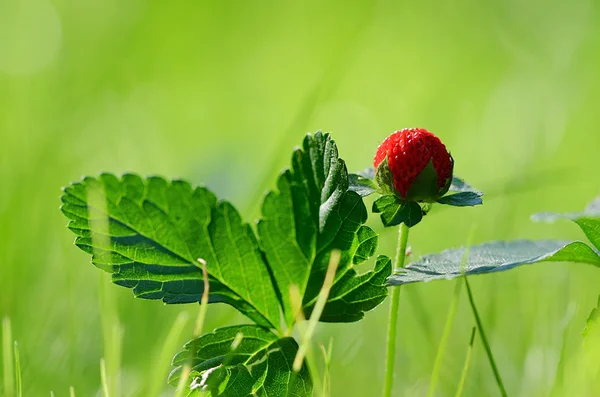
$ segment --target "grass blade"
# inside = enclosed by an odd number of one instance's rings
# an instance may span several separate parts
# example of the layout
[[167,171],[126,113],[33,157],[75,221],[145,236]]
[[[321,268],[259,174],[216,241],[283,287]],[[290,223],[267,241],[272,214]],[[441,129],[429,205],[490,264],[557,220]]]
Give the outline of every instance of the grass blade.
[[15,364],[16,386],[16,396],[18,397],[22,397],[22,381],[21,372],[20,357],[17,343],[15,340],[14,345],[14,360]]
[[188,321],[188,316],[187,312],[181,312],[177,317],[162,344],[160,351],[156,360],[156,364],[153,368],[153,374],[150,378],[150,384],[148,388],[148,392],[144,396],[151,397],[158,397],[161,393],[161,389],[164,383],[164,375],[169,372],[163,367],[161,363],[169,363],[172,354],[176,347],[177,342],[184,328]]
[[469,279],[464,275],[465,284],[470,303],[476,322],[478,328],[480,333],[482,342],[486,351],[487,356],[493,371],[499,391],[503,397],[506,397],[507,395],[503,382],[498,369],[492,352],[489,344],[479,315],[476,307],[474,299],[468,280]]
[[101,382],[104,397],[110,397],[109,387],[108,383],[106,365],[104,358],[101,358],[100,361]]
[[333,338],[330,338],[327,350],[323,344],[320,345],[321,350],[325,364],[325,369],[323,383],[323,388],[322,397],[329,397],[331,393],[331,388],[330,369],[332,354],[333,342]]
[[[201,334],[205,319],[209,301],[209,282],[206,264],[206,261],[201,258],[197,258],[202,268],[204,289],[197,318],[194,326],[193,337],[198,338]],[[192,357],[190,356],[189,360],[182,369],[182,373],[177,386],[176,397],[183,397],[185,388],[191,372],[191,363]],[[189,352],[196,351],[192,347]]]
[[14,366],[12,342],[13,344],[11,322],[9,317],[4,317],[2,324],[2,334],[3,368],[3,387],[4,393],[8,396],[13,396],[15,392],[15,381]]
[[470,364],[473,347],[474,340],[477,328],[474,326],[472,329],[471,337],[470,340],[461,376],[455,397],[460,397],[463,391],[466,378]]
[[[433,397],[438,380],[441,367],[447,343],[457,311],[458,305],[462,284],[462,279],[459,279],[455,285],[453,297],[450,306],[439,347],[435,358],[429,390],[427,396],[429,397]],[[474,232],[474,228],[472,228],[469,238],[462,257],[460,268],[463,273],[468,260]]]

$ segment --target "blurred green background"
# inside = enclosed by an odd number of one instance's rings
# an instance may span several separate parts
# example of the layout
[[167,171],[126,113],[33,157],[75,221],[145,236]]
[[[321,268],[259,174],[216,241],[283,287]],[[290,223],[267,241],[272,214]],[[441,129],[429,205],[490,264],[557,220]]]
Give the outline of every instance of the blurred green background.
[[[133,298],[130,291],[111,284],[72,243],[74,239],[59,208],[60,187],[91,173],[131,171],[186,179],[207,186],[236,205],[248,221],[258,218],[261,199],[307,131],[331,131],[351,171],[369,166],[378,143],[397,128],[420,126],[436,133],[450,149],[456,161],[455,172],[486,192],[484,207],[433,211],[411,234],[410,244],[416,256],[464,244],[475,226],[474,243],[495,239],[532,238],[584,238],[575,225],[565,222],[552,225],[532,224],[530,214],[541,210],[578,211],[598,193],[600,29],[597,1],[412,1],[129,1],[0,0],[0,315],[12,321],[12,336],[20,346],[24,396],[67,396],[71,385],[78,396],[100,396],[100,358],[106,357],[112,392],[124,396],[172,395],[174,390],[165,384],[171,357],[191,335],[198,305],[172,306]],[[557,379],[582,376],[577,366],[559,364],[579,359],[582,327],[600,292],[600,270],[583,265],[543,264],[471,279],[472,285],[501,372],[510,396],[549,396]],[[442,281],[403,288],[394,396],[424,396],[455,283]],[[372,396],[380,394],[383,378],[387,301],[359,323],[318,326],[317,342],[333,339],[332,396]],[[443,365],[437,396],[454,395],[474,320],[463,295]],[[464,396],[497,395],[494,379],[482,347],[477,340]],[[245,319],[226,305],[211,305],[205,330]],[[394,255],[395,230],[383,230],[374,217],[369,223],[381,233],[380,253]],[[163,343],[179,313],[186,322],[171,344]],[[586,395],[588,377],[572,395]]]

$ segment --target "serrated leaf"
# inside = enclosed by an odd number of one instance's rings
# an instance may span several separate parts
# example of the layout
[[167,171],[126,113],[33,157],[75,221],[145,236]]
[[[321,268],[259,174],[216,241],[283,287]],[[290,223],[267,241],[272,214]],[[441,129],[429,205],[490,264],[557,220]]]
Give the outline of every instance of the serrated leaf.
[[62,211],[70,220],[69,227],[77,236],[75,244],[92,255],[92,263],[111,273],[114,283],[133,289],[135,296],[148,299],[161,299],[167,303],[199,302],[204,288],[202,275],[197,258],[206,261],[210,284],[210,302],[225,302],[235,307],[259,324],[279,329],[279,308],[277,295],[254,234],[249,225],[243,223],[235,208],[226,201],[217,202],[216,197],[205,188],[192,186],[184,181],[167,181],[158,177],[143,179],[131,173],[119,178],[111,174],[103,174],[96,178],[87,177],[80,183],[74,183],[64,189]]
[[[282,173],[277,182],[277,190],[270,192],[265,198],[262,209],[262,218],[259,222],[258,229],[261,244],[270,265],[274,279],[281,294],[284,316],[288,325],[293,323],[294,315],[289,292],[292,285],[298,286],[305,312],[310,312],[323,283],[331,251],[338,248],[341,252],[341,259],[338,266],[333,289],[355,288],[359,292],[368,287],[353,282],[360,277],[353,271],[353,265],[360,263],[375,251],[376,243],[376,234],[366,226],[367,212],[359,194],[349,189],[349,180],[345,163],[338,155],[337,147],[329,135],[318,132],[305,138],[302,146],[293,153],[291,169]],[[346,315],[337,316],[335,321],[355,321],[364,315],[362,309],[348,298],[344,300],[346,306],[340,311]],[[376,294],[387,294],[385,287],[380,286]]]
[[183,366],[188,362],[191,367],[190,377],[187,386],[188,396],[233,397],[245,397],[249,395],[264,396],[283,396],[304,397],[312,395],[312,382],[306,365],[297,373],[292,372],[292,365],[298,350],[298,345],[292,337],[279,338],[267,329],[253,325],[242,325],[216,329],[213,333],[207,334],[187,343],[182,351],[173,358],[174,369],[169,377],[169,383],[177,385]]
[[[387,296],[386,281],[387,277],[391,274],[392,268],[391,260],[385,256],[379,256],[374,270],[358,276],[353,268],[347,272],[339,282],[335,284],[329,294],[328,303],[325,307],[320,319],[320,321],[327,322],[344,322],[357,321],[363,318],[365,312],[371,310],[384,301]],[[311,306],[306,314],[310,315]]]
[[526,240],[517,240],[515,241],[497,241],[471,247],[466,265],[461,269],[464,248],[447,250],[437,254],[426,255],[402,269],[398,269],[397,273],[388,278],[388,284],[393,285],[398,285],[415,282],[423,282],[442,279],[451,279],[461,276],[463,272],[467,275],[483,274],[508,270],[523,265],[544,262],[571,262],[591,264],[600,267],[600,257],[592,248],[581,242],[570,242],[551,240],[532,241]]
[[380,217],[383,224],[387,227],[396,226],[404,222],[409,227],[415,226],[417,224],[422,220],[423,214],[422,208],[417,202],[411,201],[405,201],[394,195],[383,195],[376,200],[373,204],[372,211],[375,213],[381,213]]
[[481,198],[482,194],[470,191],[464,191],[457,193],[453,194],[444,196],[437,200],[438,203],[448,205],[457,206],[459,207],[480,205],[484,203]]

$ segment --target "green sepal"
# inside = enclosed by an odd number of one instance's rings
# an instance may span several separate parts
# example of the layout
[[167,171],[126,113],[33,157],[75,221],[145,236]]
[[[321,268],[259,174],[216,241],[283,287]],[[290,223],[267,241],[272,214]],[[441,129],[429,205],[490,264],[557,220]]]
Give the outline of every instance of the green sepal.
[[385,195],[397,195],[398,193],[394,186],[394,181],[392,173],[389,167],[388,160],[387,155],[379,165],[375,174],[375,182],[377,186],[377,190],[380,194]]
[[426,166],[417,176],[407,192],[406,199],[411,201],[428,202],[435,202],[440,197],[438,185],[437,186],[438,175],[434,168],[432,158]]
[[447,193],[451,186],[453,182],[453,176],[454,160],[450,153],[451,167],[451,171],[450,176],[446,179],[446,183],[444,187],[438,192],[438,198],[443,196]]
[[423,211],[420,205],[414,201],[406,201],[393,194],[390,194],[379,197],[373,204],[372,211],[375,213],[381,213],[381,219],[383,224],[387,227],[396,226],[404,222],[409,227],[413,227],[421,221],[423,217]]

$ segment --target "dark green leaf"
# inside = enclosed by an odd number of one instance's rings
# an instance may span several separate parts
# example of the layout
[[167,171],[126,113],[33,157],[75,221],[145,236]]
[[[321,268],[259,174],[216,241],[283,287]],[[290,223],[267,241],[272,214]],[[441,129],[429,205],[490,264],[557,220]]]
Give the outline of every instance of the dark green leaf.
[[[374,270],[361,275],[357,275],[354,269],[349,270],[337,284],[331,290],[329,296],[328,303],[325,307],[320,319],[322,322],[341,322],[358,321],[364,317],[364,312],[368,311],[374,308],[384,301],[387,296],[386,279],[391,274],[392,268],[391,260],[385,256],[379,256]],[[309,315],[314,303],[312,301],[306,314]]]
[[456,194],[447,195],[437,200],[438,203],[443,204],[462,207],[463,206],[473,206],[483,204],[481,197],[481,193],[471,192],[473,191],[463,191],[465,192],[454,193]]
[[373,204],[372,212],[377,213],[381,213],[381,219],[383,224],[387,227],[396,226],[404,222],[409,227],[415,226],[417,224],[422,220],[423,214],[421,207],[417,202],[411,201],[404,201],[397,196],[393,195],[385,195],[378,198]]
[[[341,252],[341,258],[336,275],[333,288],[342,288],[356,287],[357,291],[363,291],[368,286],[354,284],[354,279],[361,279],[353,270],[353,265],[363,261],[374,252],[377,242],[376,234],[364,225],[367,219],[367,211],[359,194],[349,189],[348,175],[344,161],[338,157],[337,147],[329,135],[318,132],[313,136],[309,135],[305,138],[302,148],[296,150],[292,158],[292,168],[284,172],[278,179],[276,191],[271,191],[265,198],[262,209],[262,218],[259,222],[258,229],[261,245],[265,253],[281,296],[284,315],[288,326],[294,322],[294,316],[289,293],[291,285],[297,285],[303,298],[303,308],[309,313],[322,286],[331,251],[338,248]],[[357,305],[345,298],[345,305],[337,321],[354,321],[364,315]],[[382,285],[377,293],[387,293]]]
[[206,261],[210,282],[210,301],[229,303],[260,324],[279,328],[279,308],[277,295],[254,234],[249,225],[242,223],[240,216],[231,204],[217,201],[215,196],[205,188],[192,186],[184,181],[167,181],[158,177],[143,179],[136,175],[127,174],[120,178],[110,174],[103,174],[96,178],[87,177],[80,183],[74,183],[64,189],[62,211],[70,220],[69,227],[77,236],[75,244],[92,255],[92,263],[111,273],[114,283],[131,288],[136,296],[149,299],[161,299],[167,303],[199,302],[204,288],[198,258]]
[[189,390],[187,396],[236,397],[245,397],[249,395],[264,396],[283,396],[304,397],[312,395],[312,384],[306,364],[297,374],[292,371],[292,365],[299,347],[292,337],[279,338],[267,329],[253,325],[242,325],[216,329],[213,333],[207,334],[186,344],[183,351],[177,354],[173,360],[174,369],[169,377],[169,383],[177,385],[183,367],[187,362],[191,367],[190,378],[186,386]]
[[468,260],[464,269],[460,269],[464,250],[463,248],[447,250],[437,254],[427,255],[398,271],[387,280],[390,285],[399,285],[414,282],[419,282],[459,277],[463,272],[467,275],[475,275],[508,270],[521,265],[532,264],[542,262],[573,262],[591,264],[600,267],[600,257],[592,248],[581,242],[569,242],[550,240],[534,241],[520,240],[506,242],[497,241],[471,247]]

